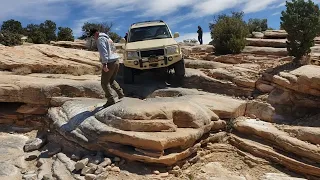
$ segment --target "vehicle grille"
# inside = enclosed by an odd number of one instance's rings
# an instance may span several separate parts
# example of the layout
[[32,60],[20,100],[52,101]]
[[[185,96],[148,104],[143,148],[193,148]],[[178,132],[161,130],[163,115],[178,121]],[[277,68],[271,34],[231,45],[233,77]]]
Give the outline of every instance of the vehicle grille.
[[152,56],[164,56],[164,49],[155,49],[157,50],[142,51],[141,52],[141,57],[144,58]]

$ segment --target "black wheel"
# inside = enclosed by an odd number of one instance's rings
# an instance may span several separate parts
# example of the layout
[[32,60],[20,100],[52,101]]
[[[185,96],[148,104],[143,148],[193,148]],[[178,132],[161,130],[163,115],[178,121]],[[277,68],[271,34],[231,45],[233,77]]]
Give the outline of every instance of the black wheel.
[[184,59],[183,59],[178,62],[174,64],[174,66],[175,76],[179,79],[183,79],[185,75],[185,66]]
[[125,84],[130,84],[134,82],[134,76],[133,69],[128,67],[125,67],[124,65],[123,74],[123,79]]

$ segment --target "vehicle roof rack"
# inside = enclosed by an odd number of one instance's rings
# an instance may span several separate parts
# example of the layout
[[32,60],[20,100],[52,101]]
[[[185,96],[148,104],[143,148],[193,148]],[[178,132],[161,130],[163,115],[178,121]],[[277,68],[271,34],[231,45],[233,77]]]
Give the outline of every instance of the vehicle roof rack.
[[133,25],[145,23],[159,22],[165,22],[162,20],[153,20],[149,21],[147,21],[137,22],[130,25],[132,26]]

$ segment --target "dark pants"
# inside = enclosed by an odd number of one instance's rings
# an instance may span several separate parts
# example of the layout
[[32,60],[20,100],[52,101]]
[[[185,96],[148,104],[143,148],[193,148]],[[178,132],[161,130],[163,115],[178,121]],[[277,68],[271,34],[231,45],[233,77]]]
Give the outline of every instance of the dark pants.
[[112,94],[112,89],[114,89],[119,97],[123,97],[124,95],[123,90],[120,86],[116,81],[115,79],[117,75],[119,68],[119,63],[118,59],[117,61],[106,64],[109,70],[108,72],[103,71],[103,68],[102,70],[101,81],[101,85],[105,93],[105,97],[107,98],[108,102],[115,102],[114,98]]
[[198,36],[198,40],[201,45],[203,44],[202,36]]

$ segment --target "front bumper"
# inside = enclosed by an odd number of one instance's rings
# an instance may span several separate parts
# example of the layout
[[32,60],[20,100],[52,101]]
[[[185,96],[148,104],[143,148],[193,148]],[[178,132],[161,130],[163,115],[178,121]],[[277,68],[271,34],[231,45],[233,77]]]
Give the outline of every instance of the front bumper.
[[131,68],[142,70],[146,70],[150,69],[161,68],[170,66],[174,64],[182,59],[182,54],[176,54],[178,55],[165,56],[157,57],[156,56],[157,60],[156,62],[150,62],[148,58],[132,60],[124,60],[124,66]]

